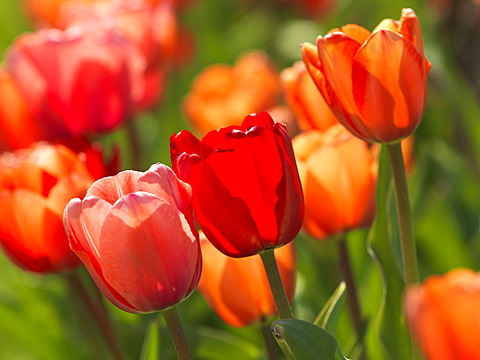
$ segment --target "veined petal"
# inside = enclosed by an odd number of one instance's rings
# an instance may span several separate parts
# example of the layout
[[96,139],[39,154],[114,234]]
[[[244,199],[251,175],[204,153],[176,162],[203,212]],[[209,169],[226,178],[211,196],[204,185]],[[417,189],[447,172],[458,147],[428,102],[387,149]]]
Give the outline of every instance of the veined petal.
[[108,202],[113,205],[118,199],[125,195],[132,193],[136,191],[136,183],[138,179],[143,173],[136,171],[128,170],[118,173],[117,175],[103,178],[94,182],[88,191],[86,196],[92,196],[100,198]]
[[345,111],[350,114],[357,114],[357,109],[353,97],[352,68],[354,58],[361,45],[352,38],[341,32],[336,32],[330,34],[325,37],[319,37],[317,40],[317,45],[319,57],[323,69],[323,73],[325,77]]
[[184,298],[192,288],[191,283],[198,279],[198,258],[200,254],[198,246],[198,234],[193,234],[190,226],[183,215],[174,206],[151,194],[144,193],[140,194],[131,194],[125,197],[114,206],[111,213],[105,220],[101,234],[102,241],[100,245],[101,265],[106,282],[120,294],[136,309],[141,309],[141,312],[157,311],[176,304]]
[[411,133],[419,124],[424,109],[425,101],[426,73],[424,58],[410,42],[397,33],[387,30],[382,30],[373,34],[367,42],[358,52],[355,58],[352,77],[354,84],[353,93],[357,107],[376,141],[387,142],[401,138]]
[[416,48],[423,57],[424,55],[424,48],[423,37],[420,23],[415,13],[412,9],[403,9],[402,14],[400,20],[400,24],[399,31],[405,39],[409,40]]
[[341,32],[342,32],[350,37],[360,44],[363,44],[368,38],[371,34],[371,32],[363,27],[359,25],[355,24],[348,24],[341,27]]

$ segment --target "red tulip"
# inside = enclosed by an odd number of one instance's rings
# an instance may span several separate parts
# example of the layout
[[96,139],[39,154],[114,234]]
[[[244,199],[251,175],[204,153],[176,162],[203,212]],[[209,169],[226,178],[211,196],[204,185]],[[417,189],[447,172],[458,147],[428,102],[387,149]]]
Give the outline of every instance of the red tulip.
[[456,269],[442,276],[431,276],[422,285],[414,286],[408,289],[406,295],[406,312],[414,334],[427,360],[467,360],[480,359],[480,314],[478,310],[480,306],[480,274],[466,269]]
[[[275,305],[261,258],[257,256],[242,258],[230,258],[220,252],[205,238],[200,237],[204,264],[199,285],[199,290],[210,306],[224,321],[230,325],[238,327],[245,326],[253,322],[277,313]],[[296,257],[294,243],[292,242],[275,250],[275,256],[286,293],[290,302],[293,298],[295,285],[295,267]]]
[[400,21],[384,20],[372,33],[360,26],[351,24],[330,31],[325,37],[318,36],[316,46],[303,43],[302,50],[304,62],[319,90],[342,124],[355,135],[367,141],[388,143],[397,141],[413,133],[421,121],[425,105],[427,81],[430,65],[424,54],[421,28],[417,17],[413,10],[404,8]]
[[134,84],[135,110],[143,110],[157,104],[163,92],[164,84],[168,72],[172,67],[178,45],[179,31],[176,9],[170,1],[164,1],[154,6],[142,1],[103,1],[99,2],[75,2],[69,3],[64,7],[59,20],[62,27],[67,28],[73,25],[89,23],[98,29],[112,30],[118,32],[137,48],[138,52],[144,59],[141,70],[142,76]]
[[195,229],[191,204],[191,189],[189,185],[179,181],[171,169],[161,164],[155,164],[147,172],[125,171],[114,176],[98,180],[91,186],[83,200],[76,198],[69,202],[64,213],[64,225],[70,241],[70,246],[84,264],[99,288],[111,302],[122,310],[133,313],[145,313],[162,310],[180,302],[196,288],[201,272],[201,255],[198,233]]
[[135,49],[124,39],[112,32],[102,31],[95,31],[91,28],[76,26],[63,31],[55,29],[46,29],[20,36],[15,42],[7,55],[7,68],[15,80],[34,114],[55,138],[72,137],[95,133],[113,129],[130,116],[132,107],[132,88],[138,65],[137,61],[142,61]]
[[193,204],[198,222],[207,237],[220,251],[229,256],[236,257],[250,256],[266,249],[277,247],[288,243],[297,235],[303,220],[303,196],[291,143],[284,124],[275,123],[266,112],[247,116],[241,126],[232,126],[209,132],[201,141],[186,130],[171,136],[171,153],[173,168],[180,178],[191,184],[194,192]]
[[37,143],[30,148],[10,153],[3,154],[0,158],[0,242],[6,253],[16,265],[24,269],[40,273],[60,272],[74,268],[80,264],[79,260],[70,249],[62,222],[63,210],[69,200],[78,196],[83,196],[94,180],[82,161],[71,151],[62,145],[49,145],[45,143]]

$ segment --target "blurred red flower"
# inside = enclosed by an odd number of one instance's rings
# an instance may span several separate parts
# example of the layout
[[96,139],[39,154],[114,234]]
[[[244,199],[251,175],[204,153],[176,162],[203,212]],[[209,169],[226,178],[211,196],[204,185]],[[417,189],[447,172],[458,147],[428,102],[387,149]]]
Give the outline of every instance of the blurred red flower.
[[229,256],[236,257],[250,256],[266,249],[277,247],[288,243],[297,235],[303,220],[303,196],[292,147],[285,125],[273,121],[267,112],[247,116],[241,126],[232,126],[209,132],[201,141],[185,130],[171,136],[170,144],[173,168],[180,178],[191,184],[194,192],[193,204],[197,220],[205,235],[220,251]]
[[22,35],[17,39],[7,54],[6,61],[7,68],[28,103],[33,114],[46,127],[53,138],[73,137],[97,133],[113,129],[130,116],[133,104],[132,89],[139,76],[138,71],[142,58],[136,53],[136,49],[114,32],[98,31],[87,26],[76,26],[63,31],[56,29],[46,29]]
[[155,164],[147,172],[124,171],[112,177],[106,177],[95,182],[89,189],[83,201],[78,198],[69,201],[64,213],[64,226],[69,238],[71,247],[81,260],[104,295],[115,305],[125,311],[133,313],[145,313],[162,310],[180,302],[195,289],[200,278],[201,268],[201,255],[198,233],[194,225],[190,186],[179,180],[170,168],[162,164]]
[[0,151],[10,151],[27,147],[35,141],[48,139],[49,135],[33,115],[26,100],[22,95],[16,84],[8,72],[2,67],[0,70],[0,97],[2,100],[0,103]]
[[400,20],[396,21],[388,19],[381,22],[372,33],[360,26],[351,24],[330,31],[325,37],[319,36],[315,46],[308,43],[302,45],[303,58],[307,68],[324,98],[344,126],[355,135],[367,141],[387,143],[397,141],[413,133],[422,119],[425,104],[427,81],[430,65],[424,54],[422,35],[419,20],[412,9],[404,9]]
[[62,222],[63,210],[69,200],[77,196],[83,196],[94,180],[84,163],[72,151],[61,145],[50,145],[46,143],[38,143],[29,148],[16,151],[12,153],[4,153],[0,158],[0,242],[5,252],[14,263],[24,269],[40,273],[60,272],[74,268],[80,264],[79,260],[70,249]]

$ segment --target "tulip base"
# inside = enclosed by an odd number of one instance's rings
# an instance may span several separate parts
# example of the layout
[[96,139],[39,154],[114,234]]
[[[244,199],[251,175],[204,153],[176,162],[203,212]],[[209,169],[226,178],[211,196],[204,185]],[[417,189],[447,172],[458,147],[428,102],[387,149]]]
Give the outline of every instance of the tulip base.
[[273,297],[274,299],[278,314],[282,319],[289,318],[293,318],[293,314],[280,276],[274,253],[274,249],[268,249],[261,252],[260,255],[263,262]]
[[188,343],[175,306],[162,310],[161,313],[169,330],[179,360],[193,360],[193,356],[190,347]]

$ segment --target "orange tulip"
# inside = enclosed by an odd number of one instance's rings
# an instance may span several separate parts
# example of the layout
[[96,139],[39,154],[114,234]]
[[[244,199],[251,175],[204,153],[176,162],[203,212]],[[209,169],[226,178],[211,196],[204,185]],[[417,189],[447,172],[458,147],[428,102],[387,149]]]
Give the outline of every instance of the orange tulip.
[[[276,314],[276,309],[262,261],[259,255],[243,258],[231,258],[221,253],[201,234],[202,255],[204,260],[202,274],[199,285],[199,290],[210,306],[225,322],[232,326],[241,327],[270,315]],[[295,283],[295,270],[296,256],[293,242],[275,250],[275,254],[280,273],[289,301],[293,299]]]
[[431,65],[424,55],[422,35],[418,18],[412,9],[403,9],[400,21],[383,20],[372,33],[360,26],[351,24],[330,31],[325,37],[319,36],[315,46],[308,43],[302,45],[303,58],[307,68],[319,90],[342,124],[355,135],[368,141],[389,143],[397,141],[413,133],[421,121],[425,105],[427,78]]
[[466,269],[455,269],[442,276],[431,276],[422,285],[414,286],[408,289],[406,295],[406,310],[408,319],[414,335],[428,360],[467,360],[480,359],[480,315],[479,311],[480,305],[480,274]]
[[0,97],[2,100],[0,103],[0,151],[9,151],[27,147],[35,141],[40,140],[48,139],[48,134],[40,125],[31,112],[26,101],[21,94],[20,91],[11,77],[3,68],[0,68]]
[[324,133],[318,130],[311,130],[296,136],[293,140],[293,144],[305,198],[305,216],[303,226],[307,233],[318,239],[323,239],[350,230],[368,226],[372,222],[375,211],[375,192],[377,176],[376,150],[371,148],[367,143],[353,136],[339,124],[331,127],[328,131]]
[[49,145],[45,143],[38,143],[30,148],[10,153],[3,154],[0,158],[0,243],[6,253],[16,265],[24,269],[40,273],[58,272],[74,268],[81,263],[70,249],[62,222],[63,210],[69,200],[77,196],[83,196],[94,180],[84,164],[72,151],[61,145]]
[[280,76],[285,88],[285,98],[287,102],[297,116],[299,128],[303,130],[314,129],[325,130],[334,124],[338,124],[338,120],[322,96],[317,90],[314,82],[308,73],[303,62],[297,62],[292,67],[282,70]]
[[239,58],[234,66],[216,64],[209,67],[196,77],[192,86],[190,94],[184,99],[184,110],[188,118],[196,129],[203,133],[223,127],[234,125],[240,125],[246,114],[254,113],[266,110],[275,105],[280,92],[279,75],[267,55],[259,51],[253,51]]

